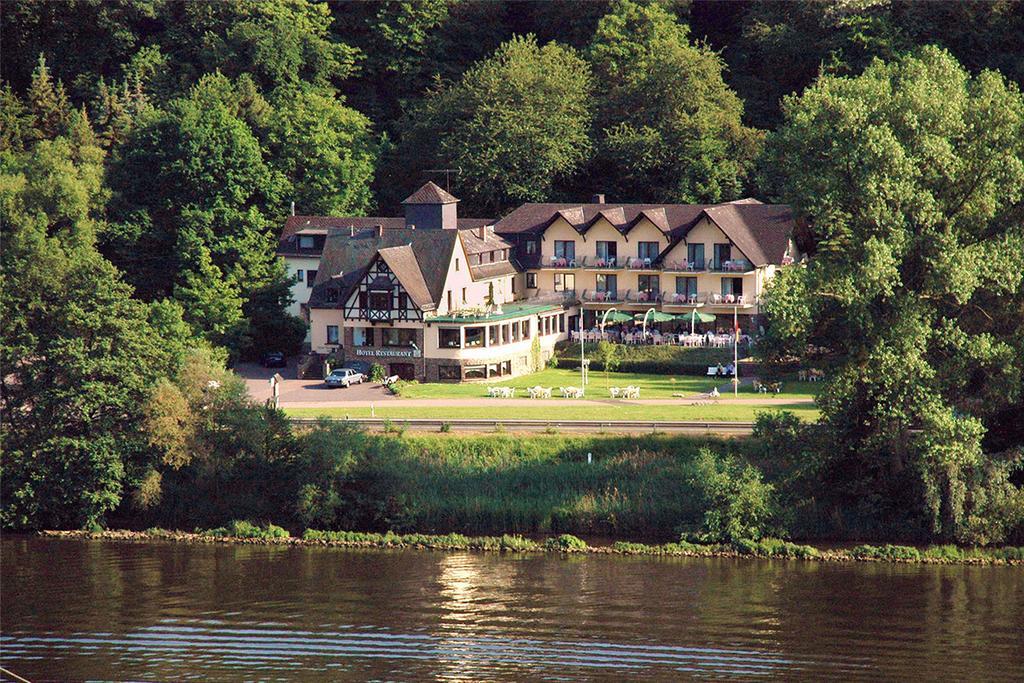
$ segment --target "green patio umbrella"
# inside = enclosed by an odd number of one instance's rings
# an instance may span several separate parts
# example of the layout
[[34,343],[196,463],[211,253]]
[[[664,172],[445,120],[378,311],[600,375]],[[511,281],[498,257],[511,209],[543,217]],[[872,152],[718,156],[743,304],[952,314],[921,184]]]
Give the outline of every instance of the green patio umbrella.
[[620,323],[632,320],[633,318],[630,314],[615,310],[613,310],[608,313],[605,319],[603,315],[598,317],[599,322],[603,318],[605,323]]
[[672,316],[678,320],[690,321],[691,325],[691,334],[695,334],[695,326],[696,322],[700,322],[705,323],[712,322],[716,319],[716,315],[700,312],[695,309],[689,313]]
[[668,322],[676,319],[676,316],[659,311],[655,311],[649,314],[634,314],[633,319],[637,321],[643,321],[646,315],[647,316],[647,320],[653,323]]

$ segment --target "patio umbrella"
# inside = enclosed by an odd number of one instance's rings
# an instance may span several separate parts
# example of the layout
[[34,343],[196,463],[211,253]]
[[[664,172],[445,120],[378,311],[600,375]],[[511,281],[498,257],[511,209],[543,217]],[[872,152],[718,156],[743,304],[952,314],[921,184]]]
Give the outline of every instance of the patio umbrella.
[[676,319],[676,316],[659,311],[654,311],[653,313],[647,314],[636,314],[632,317],[637,321],[644,321],[645,315],[650,322],[656,323],[672,321]]
[[620,323],[629,321],[633,319],[633,317],[627,313],[615,310],[613,310],[606,315],[605,322],[610,323]]
[[705,323],[712,322],[716,319],[716,315],[700,312],[695,309],[690,313],[673,316],[676,320],[688,320],[691,324],[691,334],[695,334],[695,323],[700,322]]

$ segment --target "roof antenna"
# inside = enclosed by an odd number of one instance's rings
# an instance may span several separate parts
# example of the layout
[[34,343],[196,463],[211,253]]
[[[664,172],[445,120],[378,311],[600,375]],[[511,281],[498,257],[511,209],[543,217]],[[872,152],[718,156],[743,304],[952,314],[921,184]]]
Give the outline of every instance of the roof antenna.
[[457,173],[461,172],[461,168],[444,168],[440,169],[424,169],[425,173],[445,173],[445,181],[446,185],[445,190],[450,193],[450,173]]

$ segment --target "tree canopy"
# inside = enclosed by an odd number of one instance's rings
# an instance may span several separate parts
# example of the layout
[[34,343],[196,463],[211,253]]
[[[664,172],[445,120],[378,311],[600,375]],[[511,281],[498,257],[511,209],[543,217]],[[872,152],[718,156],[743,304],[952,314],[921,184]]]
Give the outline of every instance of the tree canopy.
[[[814,254],[807,266],[773,282],[766,305],[776,351],[805,356],[809,347],[835,374],[819,400],[831,439],[830,479],[846,503],[882,508],[880,518],[929,535],[965,541],[986,533],[971,522],[990,496],[985,490],[1019,455],[1002,449],[1020,438],[1005,439],[1004,416],[1020,410],[1024,319],[1019,304],[1024,286],[1024,232],[1019,205],[1024,192],[1024,97],[996,71],[970,75],[944,50],[928,47],[890,62],[875,61],[858,77],[823,76],[801,95],[783,101],[784,124],[768,140],[768,182],[811,224]],[[985,442],[990,431],[1003,437]]]

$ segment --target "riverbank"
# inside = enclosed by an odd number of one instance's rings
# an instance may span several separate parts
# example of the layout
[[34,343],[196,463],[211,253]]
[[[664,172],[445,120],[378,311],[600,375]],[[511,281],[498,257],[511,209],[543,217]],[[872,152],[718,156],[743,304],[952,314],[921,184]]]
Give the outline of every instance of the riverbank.
[[960,548],[956,546],[930,546],[923,549],[897,545],[861,545],[846,549],[822,549],[775,539],[715,544],[699,544],[682,541],[674,543],[652,544],[619,541],[606,546],[592,546],[577,537],[566,534],[539,541],[515,535],[469,537],[459,534],[432,535],[308,530],[300,537],[270,533],[262,536],[224,536],[225,529],[196,532],[150,529],[145,531],[115,530],[93,531],[40,531],[39,536],[50,538],[138,543],[159,542],[202,544],[214,543],[417,550],[534,553],[572,553],[693,557],[718,557],[764,559],[787,559],[826,562],[874,562],[940,564],[1009,565],[1024,566],[1024,547],[984,548]]

